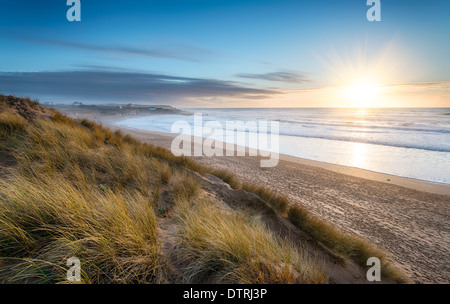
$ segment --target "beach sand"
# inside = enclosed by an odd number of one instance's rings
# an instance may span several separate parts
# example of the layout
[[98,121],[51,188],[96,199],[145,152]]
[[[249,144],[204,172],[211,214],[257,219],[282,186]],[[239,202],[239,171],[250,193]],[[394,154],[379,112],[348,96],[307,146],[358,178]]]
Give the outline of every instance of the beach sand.
[[[417,283],[450,283],[449,253],[450,249],[450,227],[449,222],[450,186],[388,175],[363,170],[281,155],[279,165],[273,168],[260,169],[258,157],[197,157],[196,160],[204,165],[219,169],[225,169],[235,174],[241,181],[245,181],[266,187],[281,194],[286,194],[292,203],[303,205],[315,215],[345,230],[369,239],[379,247],[384,248],[413,281]],[[137,130],[121,127],[122,131],[143,141],[164,147],[169,149],[174,135]],[[118,129],[117,118],[96,117],[96,120],[113,129]]]

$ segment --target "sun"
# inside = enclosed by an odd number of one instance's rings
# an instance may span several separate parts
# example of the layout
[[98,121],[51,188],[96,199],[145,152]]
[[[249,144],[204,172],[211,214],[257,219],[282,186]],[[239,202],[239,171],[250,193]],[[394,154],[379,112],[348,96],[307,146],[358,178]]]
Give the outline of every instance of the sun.
[[341,49],[336,49],[332,44],[326,55],[315,55],[326,69],[325,83],[327,83],[330,93],[329,104],[338,107],[364,108],[379,107],[389,107],[396,103],[403,103],[404,101],[393,95],[390,86],[400,82],[404,82],[405,77],[404,72],[404,67],[407,63],[405,59],[403,48],[393,39],[389,42],[383,45],[379,45],[375,48],[369,46],[369,37],[367,36],[364,43],[357,43],[354,45],[346,45]]
[[381,86],[378,85],[374,82],[366,79],[362,80],[359,80],[354,83],[350,85],[345,87],[343,91],[344,95],[344,98],[348,101],[350,106],[355,107],[373,107],[377,105],[377,101],[382,90]]

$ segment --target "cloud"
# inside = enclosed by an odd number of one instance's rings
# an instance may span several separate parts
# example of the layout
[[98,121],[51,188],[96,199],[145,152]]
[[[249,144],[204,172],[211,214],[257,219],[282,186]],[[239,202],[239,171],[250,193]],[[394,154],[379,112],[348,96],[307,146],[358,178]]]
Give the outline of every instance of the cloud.
[[139,56],[144,57],[172,59],[194,62],[200,62],[217,54],[212,50],[185,44],[176,44],[163,47],[157,47],[149,48],[141,47],[142,43],[138,46],[128,45],[119,45],[117,44],[103,45],[81,42],[53,39],[41,37],[33,37],[17,35],[11,38],[33,43],[61,47],[84,50],[118,54],[130,56]]
[[69,101],[74,100],[90,102],[150,102],[164,101],[168,103],[196,98],[220,97],[233,98],[246,98],[251,99],[266,98],[278,94],[278,91],[245,87],[238,83],[234,82],[209,79],[182,77],[158,74],[118,71],[88,70],[86,71],[15,72],[0,72],[0,92],[5,94],[26,95],[43,99],[55,98]]
[[280,82],[293,83],[299,83],[310,82],[310,80],[304,75],[296,73],[290,72],[270,72],[272,73],[256,74],[238,74],[237,76],[242,78],[246,78],[263,80]]
[[423,87],[448,88],[450,85],[450,81],[439,81],[435,82],[425,82],[405,83],[401,83],[384,85],[385,87],[394,86],[408,86]]

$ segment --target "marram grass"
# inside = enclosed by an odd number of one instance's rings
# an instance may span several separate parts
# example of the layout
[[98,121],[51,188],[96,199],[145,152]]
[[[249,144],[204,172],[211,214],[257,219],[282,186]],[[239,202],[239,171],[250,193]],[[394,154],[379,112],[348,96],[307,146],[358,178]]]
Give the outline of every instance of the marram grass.
[[326,273],[314,258],[288,241],[274,235],[268,229],[260,218],[241,211],[223,209],[213,200],[203,198],[190,200],[185,197],[176,199],[176,215],[181,224],[181,228],[178,236],[180,245],[176,250],[181,270],[182,282],[213,283],[234,283],[247,284],[256,283],[260,284],[327,283],[328,279]]

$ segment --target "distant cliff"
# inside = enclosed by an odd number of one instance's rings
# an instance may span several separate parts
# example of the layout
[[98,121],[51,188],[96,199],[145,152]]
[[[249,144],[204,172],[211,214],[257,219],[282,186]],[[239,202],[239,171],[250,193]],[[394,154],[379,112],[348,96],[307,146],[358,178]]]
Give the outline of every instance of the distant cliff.
[[65,113],[69,112],[86,113],[96,113],[104,115],[119,116],[141,116],[159,114],[172,114],[187,115],[191,114],[191,113],[178,109],[168,105],[139,105],[128,103],[130,104],[120,104],[98,105],[85,105],[81,103],[76,102],[71,105],[52,105],[52,107],[60,111]]

